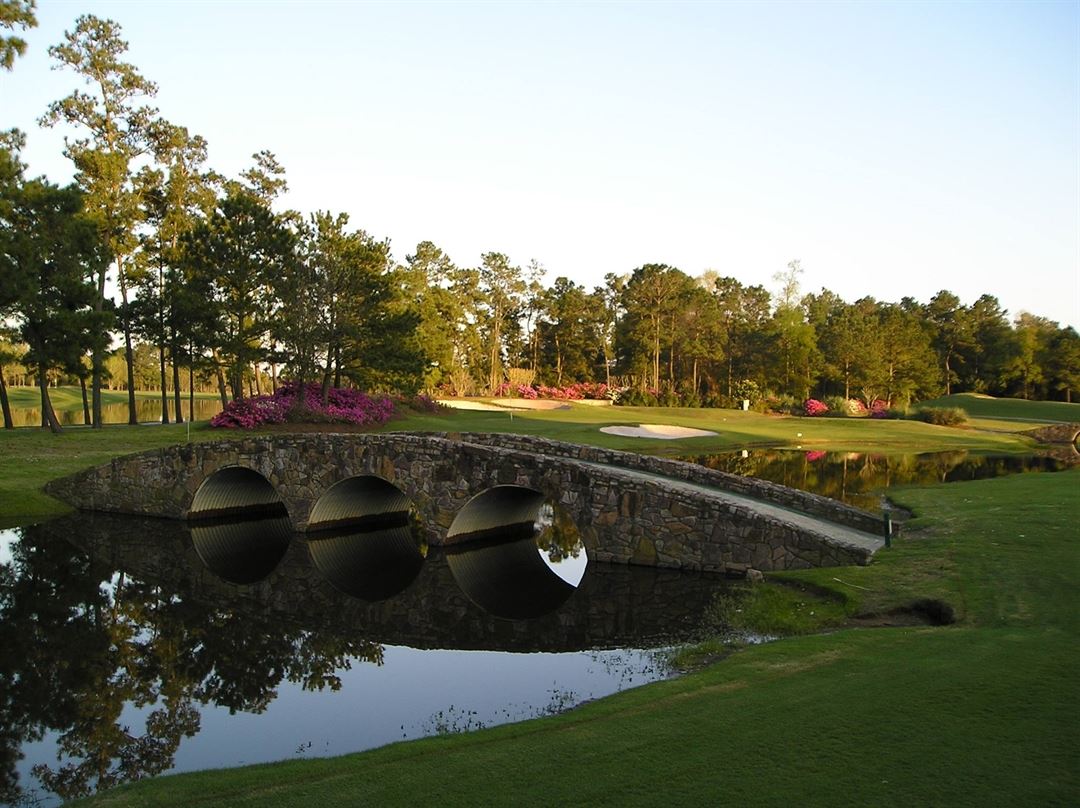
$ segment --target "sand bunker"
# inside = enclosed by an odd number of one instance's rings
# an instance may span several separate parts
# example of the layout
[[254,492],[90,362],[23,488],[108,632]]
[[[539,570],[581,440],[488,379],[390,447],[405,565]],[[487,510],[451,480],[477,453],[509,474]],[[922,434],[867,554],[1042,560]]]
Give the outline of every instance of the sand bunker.
[[437,403],[457,409],[480,411],[533,410],[569,409],[569,405],[565,402],[550,400],[534,400],[501,398],[499,399],[478,400],[458,399],[439,399]]
[[695,437],[716,436],[717,432],[671,425],[641,424],[637,427],[627,426],[614,426],[602,427],[600,431],[608,434],[631,437],[638,437],[669,440]]

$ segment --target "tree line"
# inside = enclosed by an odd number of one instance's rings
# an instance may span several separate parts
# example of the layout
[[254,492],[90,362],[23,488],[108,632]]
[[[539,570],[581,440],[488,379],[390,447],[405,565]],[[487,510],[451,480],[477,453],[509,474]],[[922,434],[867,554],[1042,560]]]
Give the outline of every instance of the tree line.
[[[946,290],[924,303],[906,297],[897,304],[866,298],[850,303],[828,290],[802,295],[798,260],[776,275],[778,292],[709,270],[696,277],[664,264],[645,264],[624,275],[610,274],[591,290],[563,276],[544,286],[544,268],[535,261],[522,268],[502,252],[484,252],[477,267],[460,267],[434,243],[424,241],[402,262],[394,262],[389,243],[351,225],[345,213],[278,211],[274,207],[287,188],[285,171],[270,151],[256,152],[251,167],[230,179],[208,167],[206,140],[163,118],[149,105],[158,88],[123,58],[128,47],[116,22],[83,15],[50,52],[57,67],[73,72],[83,87],[47,106],[40,125],[67,127],[65,154],[75,166],[75,182],[61,189],[44,178],[27,178],[20,156],[25,137],[14,129],[0,138],[0,324],[17,350],[0,351],[0,403],[11,424],[2,366],[18,361],[34,371],[41,391],[43,424],[59,430],[47,393],[50,373],[80,382],[90,423],[101,426],[101,395],[114,339],[121,342],[130,421],[134,424],[137,357],[150,346],[157,359],[163,421],[182,420],[182,372],[193,395],[196,373],[214,378],[223,403],[276,386],[279,372],[298,382],[318,382],[324,399],[333,385],[402,392],[491,393],[505,384],[601,382],[630,402],[721,406],[748,397],[800,398],[831,395],[899,403],[961,391],[1071,400],[1080,379],[1080,339],[1075,330],[1024,312],[1012,322],[989,293],[966,305]],[[32,0],[0,0],[0,26],[34,25]],[[13,67],[19,39],[0,37],[4,68]]]

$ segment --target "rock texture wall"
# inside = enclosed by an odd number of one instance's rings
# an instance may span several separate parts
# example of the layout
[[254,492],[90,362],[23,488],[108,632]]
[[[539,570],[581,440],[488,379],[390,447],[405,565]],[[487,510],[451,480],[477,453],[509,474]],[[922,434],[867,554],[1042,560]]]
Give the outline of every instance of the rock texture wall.
[[1064,423],[1055,425],[1044,427],[1024,433],[1041,443],[1058,444],[1072,444],[1075,449],[1077,441],[1080,436],[1080,423]]
[[[708,571],[771,570],[867,563],[876,546],[865,541],[851,542],[823,521],[812,524],[771,511],[763,514],[750,503],[637,473],[654,470],[688,481],[721,479],[734,486],[728,475],[682,463],[516,436],[389,434],[309,434],[246,438],[234,441],[185,445],[128,456],[48,485],[48,492],[81,509],[187,519],[196,492],[206,479],[222,468],[239,466],[261,473],[281,496],[295,529],[305,531],[315,502],[334,483],[359,475],[375,475],[394,484],[409,498],[426,531],[428,544],[442,545],[455,515],[473,496],[497,485],[519,485],[537,490],[566,511],[576,522],[590,558],[600,561]],[[809,501],[807,495],[757,480],[747,486],[789,506]],[[827,503],[810,502],[823,515]],[[853,510],[836,504],[837,514]]]
[[829,498],[759,479],[741,476],[682,461],[526,436],[496,433],[444,433],[449,437],[473,443],[570,458],[656,474],[707,486],[782,506],[860,530],[876,534],[883,528],[880,517]]

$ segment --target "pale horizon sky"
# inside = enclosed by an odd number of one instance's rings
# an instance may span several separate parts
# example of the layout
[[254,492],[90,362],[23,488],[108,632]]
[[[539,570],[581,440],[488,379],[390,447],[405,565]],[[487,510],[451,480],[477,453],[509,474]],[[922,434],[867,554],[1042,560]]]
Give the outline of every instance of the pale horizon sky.
[[60,130],[36,126],[47,105],[79,86],[75,73],[52,70],[47,52],[83,13],[116,20],[130,46],[127,59],[161,88],[152,103],[170,120],[209,140],[211,167],[232,177],[251,163],[251,153],[268,148],[286,168],[290,191],[283,204],[306,213],[324,209],[349,213],[351,224],[390,242],[398,261],[429,239],[461,266],[478,265],[482,252],[501,251],[522,267],[535,258],[548,270],[547,283],[562,274],[591,288],[608,272],[626,273],[647,262],[669,263],[694,276],[709,268],[776,291],[772,275],[799,258],[804,292],[829,288],[850,302],[867,295],[890,302],[909,295],[923,302],[947,288],[968,304],[984,293],[996,295],[1012,317],[1024,310],[1080,329],[1080,3],[527,3],[38,2],[39,27],[26,33],[29,53],[0,77],[0,128],[19,127],[28,134],[28,173],[64,183],[72,177]]

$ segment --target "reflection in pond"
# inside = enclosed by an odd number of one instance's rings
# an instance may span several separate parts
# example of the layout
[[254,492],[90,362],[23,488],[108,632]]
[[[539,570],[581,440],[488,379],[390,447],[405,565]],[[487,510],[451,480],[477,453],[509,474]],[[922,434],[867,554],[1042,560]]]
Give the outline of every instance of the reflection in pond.
[[[161,415],[161,398],[149,398],[141,397],[136,399],[136,410],[138,423],[160,423]],[[38,427],[41,423],[41,411],[39,407],[13,407],[12,411],[14,426]],[[207,421],[222,410],[220,398],[197,398],[194,402],[194,416],[196,421]],[[102,419],[104,424],[128,424],[128,407],[127,403],[103,405],[102,410]],[[57,417],[64,426],[84,424],[84,414],[81,409],[67,410],[56,410]],[[189,411],[189,402],[185,395],[183,402],[183,416],[186,421]],[[170,417],[174,414],[173,400],[170,395],[169,405]]]
[[[355,636],[318,632],[255,609],[242,611],[192,596],[190,580],[196,571],[180,553],[168,560],[183,578],[167,583],[127,570],[99,552],[82,550],[65,540],[83,531],[90,542],[101,540],[84,520],[61,522],[29,528],[10,546],[0,574],[0,797],[10,802],[20,798],[16,767],[24,742],[40,739],[48,729],[55,744],[54,762],[44,759],[32,766],[33,773],[44,789],[66,800],[171,769],[180,740],[199,732],[201,704],[215,703],[230,711],[263,712],[275,697],[278,685],[285,679],[311,691],[339,686],[338,672],[357,660],[379,663],[382,647]],[[142,537],[155,537],[156,520],[138,520]],[[141,733],[127,715],[133,705],[141,706]]]
[[686,457],[682,459],[725,472],[762,479],[825,496],[869,511],[881,511],[882,497],[889,488],[901,485],[924,484],[981,479],[1028,472],[1053,472],[1073,467],[1075,460],[1041,456],[998,456],[978,455],[965,451],[890,455],[812,451],[768,450],[749,450],[741,452]]
[[251,584],[261,580],[271,573],[284,556],[293,533],[290,521],[286,516],[253,520],[226,519],[192,523],[191,537],[194,550],[205,565],[223,580],[237,584]]
[[534,527],[535,542],[541,553],[541,557],[553,572],[565,581],[575,587],[579,584],[587,566],[587,556],[578,528],[568,513],[564,509],[546,501],[540,508]]
[[405,590],[417,578],[424,561],[417,533],[409,523],[397,526],[363,531],[346,529],[342,532],[322,532],[309,535],[307,543],[308,552],[313,564],[334,587],[345,594],[371,602],[385,600]]
[[447,562],[457,584],[474,603],[495,616],[511,619],[533,618],[549,613],[564,603],[577,589],[550,569],[538,551],[533,525],[506,528],[505,534],[449,547],[446,552]]
[[[14,532],[0,550],[0,801],[18,801],[21,789],[69,798],[162,772],[282,759],[304,749],[306,754],[340,754],[439,729],[428,721],[451,705],[466,706],[488,725],[541,710],[552,701],[552,688],[584,698],[599,697],[626,685],[625,676],[604,667],[623,657],[633,685],[665,675],[636,650],[668,645],[693,636],[720,582],[713,577],[622,565],[590,564],[576,592],[556,610],[529,620],[503,620],[476,606],[459,588],[446,555],[433,548],[402,592],[376,603],[341,593],[310,556],[311,548],[346,536],[285,541],[283,554],[268,574],[242,571],[238,553],[209,551],[184,522],[98,514],[83,514]],[[234,585],[206,566],[200,556],[229,559],[229,577],[254,582]],[[364,547],[341,563],[375,558],[386,550]],[[528,536],[533,562],[538,559],[535,535]],[[264,538],[271,532],[265,519],[257,523]]]

